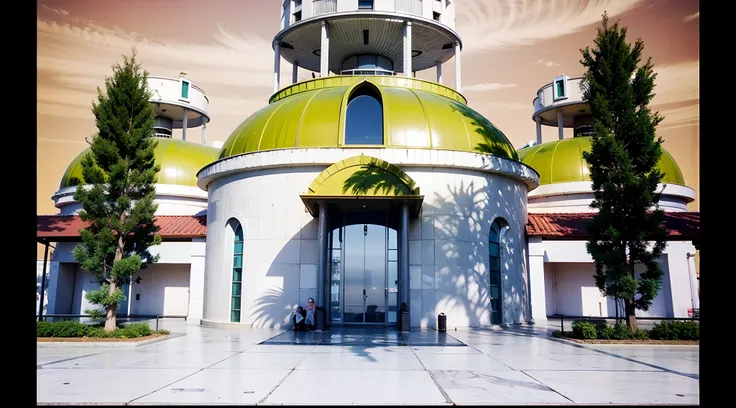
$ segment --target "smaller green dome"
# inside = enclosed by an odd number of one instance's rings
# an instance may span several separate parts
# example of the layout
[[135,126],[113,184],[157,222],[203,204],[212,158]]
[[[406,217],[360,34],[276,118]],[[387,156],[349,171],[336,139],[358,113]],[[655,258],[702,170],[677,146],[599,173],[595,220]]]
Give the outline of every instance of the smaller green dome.
[[[521,162],[535,169],[540,175],[540,185],[570,182],[589,181],[590,177],[588,164],[583,157],[583,152],[591,151],[591,137],[575,137],[574,138],[559,140],[529,147],[518,150],[518,154]],[[685,186],[685,181],[679,166],[669,152],[662,148],[662,154],[658,166],[659,170],[664,174],[662,182]]]
[[[197,187],[196,173],[202,168],[218,159],[219,152],[217,148],[176,139],[156,138],[158,144],[155,149],[155,161],[160,167],[157,183]],[[61,189],[79,184],[83,180],[82,161],[86,154],[90,153],[90,148],[87,148],[74,159],[65,171],[60,184]]]

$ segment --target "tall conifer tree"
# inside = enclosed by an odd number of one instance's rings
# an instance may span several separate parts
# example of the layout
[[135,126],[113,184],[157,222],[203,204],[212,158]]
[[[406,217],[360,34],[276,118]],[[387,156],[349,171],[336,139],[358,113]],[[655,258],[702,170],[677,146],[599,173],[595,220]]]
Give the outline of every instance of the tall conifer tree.
[[[582,57],[581,64],[587,68],[583,83],[584,100],[589,104],[594,121],[595,133],[592,137],[592,149],[583,155],[589,166],[594,198],[591,208],[599,210],[588,226],[589,238],[587,250],[595,261],[597,287],[608,297],[623,301],[626,320],[629,326],[636,331],[636,309],[648,310],[660,289],[663,272],[655,260],[664,252],[666,230],[662,228],[663,212],[658,207],[661,192],[657,191],[663,176],[657,166],[662,153],[662,139],[656,136],[656,127],[663,118],[647,106],[653,97],[655,75],[650,58],[641,65],[644,42],[638,38],[633,46],[626,41],[627,29],[616,22],[610,25],[608,15],[604,14],[594,42],[595,48],[588,47],[581,49]],[[635,267],[643,264],[641,272]]]
[[[83,242],[74,248],[73,254],[80,266],[103,282],[101,288],[87,293],[86,297],[91,303],[104,307],[106,331],[115,330],[117,310],[121,301],[125,299],[122,287],[147,263],[157,262],[158,258],[151,255],[148,248],[162,242],[153,218],[157,207],[154,201],[155,184],[159,168],[154,159],[154,150],[157,143],[152,137],[155,114],[153,107],[149,102],[150,93],[147,86],[147,74],[136,60],[136,49],[131,56],[124,56],[123,64],[113,64],[113,75],[105,79],[105,94],[98,88],[97,102],[92,104],[98,131],[91,141],[91,152],[82,160],[83,178],[74,195],[83,208],[79,216],[90,225],[79,232]],[[89,314],[101,314],[100,310],[90,310]]]

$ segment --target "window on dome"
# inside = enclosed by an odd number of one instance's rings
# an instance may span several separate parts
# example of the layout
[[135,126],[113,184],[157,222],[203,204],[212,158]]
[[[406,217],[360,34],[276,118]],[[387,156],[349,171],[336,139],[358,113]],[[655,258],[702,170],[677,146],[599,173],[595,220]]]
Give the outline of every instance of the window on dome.
[[358,3],[358,9],[361,10],[372,10],[374,7],[374,1],[372,0],[359,0]]
[[383,138],[383,111],[381,95],[378,89],[374,86],[370,84],[365,84],[356,89],[350,96],[346,111],[345,134],[345,145],[381,145],[384,143]]
[[501,218],[497,218],[492,224],[489,235],[489,262],[490,292],[491,324],[502,324],[502,290],[501,269],[505,234],[509,227],[506,221]]
[[241,307],[243,264],[243,231],[242,227],[238,221],[232,220],[230,223],[230,227],[234,229],[232,275],[231,298],[231,308],[230,321],[239,323],[241,316]]

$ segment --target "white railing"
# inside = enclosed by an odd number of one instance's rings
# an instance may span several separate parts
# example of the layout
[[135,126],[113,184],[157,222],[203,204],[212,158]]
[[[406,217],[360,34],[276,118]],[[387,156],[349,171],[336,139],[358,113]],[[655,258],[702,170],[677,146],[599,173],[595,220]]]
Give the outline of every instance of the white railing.
[[418,15],[423,15],[423,7],[422,0],[395,0],[395,12],[401,12],[408,13]]
[[323,14],[336,12],[337,8],[337,0],[314,0],[313,5],[313,15],[316,16]]
[[342,75],[359,76],[395,76],[396,72],[378,68],[372,69],[363,69],[355,68],[357,69],[342,70],[340,74]]

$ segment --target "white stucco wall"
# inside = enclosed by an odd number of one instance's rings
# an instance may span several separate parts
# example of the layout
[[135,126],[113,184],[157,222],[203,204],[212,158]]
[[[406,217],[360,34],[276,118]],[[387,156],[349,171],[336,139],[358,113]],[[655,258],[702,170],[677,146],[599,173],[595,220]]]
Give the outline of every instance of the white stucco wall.
[[[122,289],[126,295],[126,300],[121,303],[119,310],[120,314],[143,314],[190,315],[189,323],[197,324],[202,315],[204,276],[204,262],[205,244],[204,239],[197,239],[193,241],[167,242],[150,248],[151,254],[160,256],[159,262],[138,273],[133,277],[141,276],[142,284],[133,284],[132,296],[129,296],[130,285],[125,285]],[[81,270],[73,257],[72,252],[77,243],[71,242],[58,243],[53,256],[53,264],[59,265],[49,274],[47,314],[85,314],[84,310],[91,306],[85,298],[85,293],[99,288],[99,282],[87,272]],[[141,300],[135,301],[135,293],[141,294]]]
[[[156,192],[155,201],[158,207],[155,215],[194,215],[201,214],[207,207],[207,193],[196,186],[186,186],[162,184],[156,184]],[[81,204],[72,198],[77,187],[68,187],[59,190],[54,194],[53,198],[57,207],[62,215],[69,215],[78,214],[82,209]]]
[[[585,249],[585,241],[555,241],[542,241],[545,262],[543,266],[544,279],[540,282],[535,279],[538,267],[530,263],[532,306],[536,322],[542,320],[537,316],[543,312],[548,316],[559,314],[574,316],[615,316],[614,301],[601,296],[594,279],[595,269],[592,259]],[[664,254],[658,261],[664,273],[662,280],[662,287],[648,311],[637,310],[637,316],[646,317],[688,317],[687,313],[697,299],[697,293],[693,296],[691,276],[688,270],[690,259],[686,256],[689,251],[694,253],[694,248],[690,242],[670,241]],[[544,285],[543,297],[536,296],[535,285]],[[637,265],[637,271],[643,270],[643,266]]]
[[[510,226],[502,262],[503,314],[506,323],[522,323],[526,318],[527,292],[524,232],[527,187],[522,180],[491,173],[479,154],[405,149],[300,149],[259,153],[235,157],[215,164],[199,173],[200,185],[205,184],[209,193],[204,320],[215,323],[230,323],[232,240],[228,234],[228,221],[235,217],[244,227],[243,293],[240,323],[260,327],[279,327],[289,323],[290,314],[296,304],[305,304],[306,298],[317,294],[317,221],[307,213],[299,196],[326,167],[343,159],[361,154],[383,159],[402,168],[416,182],[425,198],[421,217],[411,221],[409,242],[411,322],[413,326],[435,326],[437,313],[445,312],[449,328],[489,325],[488,270],[488,235],[491,223],[497,217],[503,217]],[[517,171],[525,177],[535,177],[527,168],[494,157],[494,171]]]
[[[543,185],[528,194],[528,207],[530,213],[575,213],[594,212],[590,205],[594,199],[594,195],[592,191],[590,182],[568,182]],[[687,204],[695,200],[695,192],[692,188],[674,184],[659,184],[658,189],[662,194],[659,204],[659,208],[666,212],[687,212]]]

